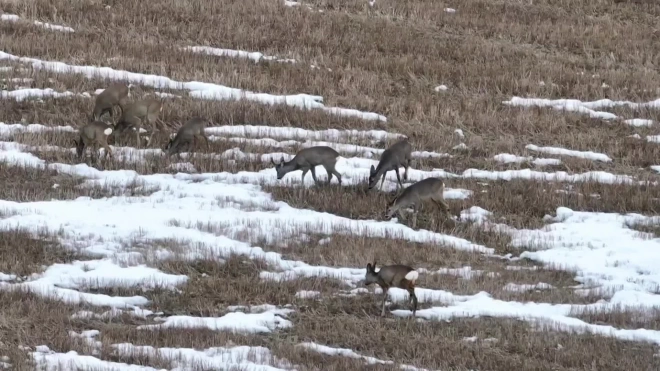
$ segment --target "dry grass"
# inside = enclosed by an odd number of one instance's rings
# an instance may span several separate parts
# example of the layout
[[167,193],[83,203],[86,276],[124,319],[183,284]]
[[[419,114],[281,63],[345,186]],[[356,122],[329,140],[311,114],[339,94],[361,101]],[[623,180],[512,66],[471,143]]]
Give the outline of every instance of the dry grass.
[[0,232],[0,252],[4,258],[0,262],[0,272],[6,273],[10,272],[20,277],[28,276],[33,273],[39,273],[43,271],[43,267],[57,263],[69,263],[75,260],[81,259],[84,255],[73,251],[62,248],[57,242],[55,237],[45,232],[34,235],[26,231],[19,229]]
[[103,186],[83,184],[86,179],[60,173],[53,170],[46,170],[28,167],[12,166],[0,162],[0,175],[3,179],[4,185],[0,190],[0,199],[9,201],[24,202],[49,201],[54,199],[59,200],[69,200],[84,197],[98,198],[122,196],[139,196],[148,195],[158,190],[156,187],[135,183],[130,184],[126,187]]
[[[185,91],[166,91],[181,97],[166,100],[162,117],[172,131],[193,115],[205,116],[216,125],[243,124],[302,127],[309,129],[380,129],[409,135],[416,149],[451,153],[453,158],[417,160],[413,167],[426,170],[439,168],[459,174],[468,169],[505,170],[530,168],[529,164],[498,164],[492,158],[500,153],[553,158],[524,149],[527,144],[606,153],[614,162],[602,163],[562,156],[562,164],[534,170],[567,172],[606,171],[656,181],[660,179],[648,166],[658,164],[660,145],[627,136],[658,135],[657,127],[631,127],[619,120],[605,121],[549,108],[514,108],[501,104],[512,96],[643,101],[656,99],[660,73],[649,66],[657,64],[656,21],[660,5],[649,1],[556,1],[470,0],[458,2],[378,0],[372,8],[366,1],[311,0],[298,7],[283,7],[280,1],[267,0],[182,2],[178,0],[128,1],[0,0],[0,10],[20,15],[22,22],[0,22],[0,43],[5,53],[79,65],[99,65],[136,72],[164,75],[179,81],[205,81],[258,92],[323,95],[325,104],[386,114],[388,122],[368,121],[287,107],[240,101],[201,101],[190,98]],[[102,332],[102,359],[169,368],[163,360],[116,356],[107,345],[120,342],[160,346],[204,348],[229,344],[262,345],[304,369],[395,369],[387,365],[365,366],[364,361],[324,356],[294,347],[302,340],[351,349],[362,354],[433,369],[640,370],[660,368],[656,347],[593,335],[573,335],[556,331],[541,332],[520,321],[488,319],[456,319],[449,322],[422,322],[376,318],[379,310],[375,296],[340,297],[336,294],[347,287],[330,279],[301,279],[280,283],[259,280],[259,272],[271,269],[262,261],[233,256],[221,264],[215,256],[197,261],[148,262],[167,272],[188,275],[191,279],[177,291],[132,288],[95,290],[111,295],[143,295],[152,300],[149,309],[174,314],[221,316],[229,305],[294,304],[293,329],[264,335],[245,335],[193,330],[139,331],[134,326],[153,321],[126,316],[110,321],[69,319],[80,307],[38,298],[30,294],[0,291],[0,355],[8,354],[15,369],[29,369],[19,345],[46,345],[61,352],[86,350],[67,336],[68,331],[95,328]],[[557,303],[591,303],[601,298],[573,293],[574,276],[560,267],[507,271],[507,265],[533,266],[527,261],[513,263],[442,246],[334,235],[326,245],[317,243],[328,236],[311,236],[311,240],[261,246],[266,250],[314,265],[361,267],[376,257],[380,263],[403,263],[432,270],[468,266],[486,273],[468,280],[447,274],[421,275],[420,285],[466,295],[486,291],[497,299]],[[519,228],[537,228],[561,206],[577,210],[656,215],[660,210],[658,187],[600,184],[592,182],[570,184],[519,180],[486,182],[476,179],[447,179],[447,187],[473,190],[470,199],[448,201],[453,215],[475,204],[494,213],[494,220]],[[84,180],[57,172],[0,164],[0,200],[24,202],[150,194],[140,183],[125,188],[80,186]],[[368,192],[361,186],[302,189],[269,186],[264,189],[290,205],[357,219],[380,219],[392,194]],[[0,272],[23,276],[42,271],[43,266],[86,258],[77,252],[62,249],[55,237],[12,230],[0,232]],[[86,122],[94,102],[88,97],[17,101],[0,98],[0,122],[80,126]],[[0,72],[0,90],[28,87],[90,94],[108,84],[106,80],[49,72],[4,60],[0,64],[18,69]],[[443,220],[428,206],[420,214],[417,227],[460,237],[495,249],[497,254],[519,254],[506,235],[485,231],[473,225]],[[209,157],[237,147],[245,152],[294,152],[301,147],[278,149],[215,140],[190,161],[199,172],[258,171],[269,164]],[[573,313],[584,321],[618,327],[658,329],[657,313],[623,310],[610,313]],[[298,63],[260,62],[184,52],[176,48],[194,45],[247,50],[285,58],[295,58]],[[173,173],[168,159],[150,155],[145,161],[118,158],[100,162],[102,170],[133,170],[140,174]],[[17,133],[1,139],[31,146],[53,145],[71,149],[74,133]],[[48,163],[79,164],[73,152],[36,149],[30,151]],[[619,107],[607,110],[623,118],[660,119],[657,109]],[[557,289],[513,294],[502,289],[508,283],[550,283]],[[31,19],[74,27],[75,33],[53,32],[30,24]],[[320,290],[321,300],[295,299],[298,290]],[[154,88],[134,86],[130,99],[153,96]],[[169,133],[155,133],[149,148],[163,148]],[[186,247],[162,239],[151,244],[182,252]],[[659,235],[656,225],[630,225],[634,229]],[[112,139],[110,143],[133,146],[129,138]],[[468,151],[451,150],[462,141],[468,145]],[[358,143],[383,149],[391,143]],[[449,90],[434,92],[434,86],[446,84]],[[455,137],[455,128],[463,129],[465,139]],[[476,335],[478,342],[462,341]]]

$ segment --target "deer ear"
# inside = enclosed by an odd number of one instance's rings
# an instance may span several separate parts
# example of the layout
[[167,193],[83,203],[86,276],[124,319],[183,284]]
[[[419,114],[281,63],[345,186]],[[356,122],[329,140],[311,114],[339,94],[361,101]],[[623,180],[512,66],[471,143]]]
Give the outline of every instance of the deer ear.
[[271,160],[270,158],[272,164],[275,166],[277,166],[277,165],[274,161],[272,157],[271,156]]
[[372,164],[370,168],[370,172],[371,174],[375,173],[375,169],[373,165]]
[[281,158],[280,163],[284,163],[285,161],[283,156],[281,156]]

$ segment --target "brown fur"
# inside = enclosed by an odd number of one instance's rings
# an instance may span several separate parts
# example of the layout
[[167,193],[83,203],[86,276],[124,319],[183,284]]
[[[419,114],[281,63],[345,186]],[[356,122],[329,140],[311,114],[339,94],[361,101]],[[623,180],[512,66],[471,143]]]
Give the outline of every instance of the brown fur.
[[367,270],[364,282],[366,286],[375,283],[379,285],[383,291],[384,297],[383,296],[381,316],[385,316],[385,305],[388,294],[389,288],[394,287],[400,288],[408,291],[409,295],[409,304],[411,300],[413,304],[413,317],[415,316],[417,308],[418,302],[414,289],[415,289],[415,280],[409,280],[404,277],[414,269],[405,265],[394,265],[384,266],[376,273],[376,264],[375,260],[373,264],[367,264]]
[[99,147],[102,146],[105,150],[104,159],[108,156],[112,157],[112,152],[107,143],[108,134],[104,132],[109,129],[112,133],[112,125],[106,123],[101,121],[95,121],[86,125],[79,130],[79,139],[74,141],[76,148],[77,155],[81,158],[83,157],[85,148],[90,147],[92,148],[92,159],[94,158],[94,154],[99,153],[96,159],[101,156]]
[[387,219],[391,218],[402,209],[412,205],[413,209],[413,219],[412,228],[416,228],[417,213],[422,203],[427,200],[431,200],[448,218],[450,215],[449,208],[444,199],[443,193],[444,191],[444,183],[442,179],[430,177],[413,184],[408,187],[388,205],[385,215]]
[[147,99],[143,100],[137,101],[125,107],[120,118],[115,127],[117,137],[121,135],[127,130],[132,129],[136,130],[136,135],[137,147],[140,148],[140,130],[145,122],[151,125],[156,124],[158,125],[160,130],[164,130],[165,126],[157,116],[163,111],[163,104],[162,100],[156,99]]
[[95,104],[92,115],[89,122],[99,121],[104,114],[109,113],[112,119],[114,119],[113,109],[118,105],[123,115],[123,110],[128,101],[129,87],[123,83],[114,83],[108,87],[96,97]]

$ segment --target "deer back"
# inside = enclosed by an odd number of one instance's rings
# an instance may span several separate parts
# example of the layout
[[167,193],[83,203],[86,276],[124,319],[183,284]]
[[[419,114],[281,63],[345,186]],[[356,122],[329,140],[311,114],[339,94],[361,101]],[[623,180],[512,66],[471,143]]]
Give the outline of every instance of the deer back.
[[412,151],[412,147],[406,138],[397,142],[391,146],[382,153],[377,167],[371,170],[370,174],[373,179],[376,179],[385,172],[396,169],[405,164],[410,159]]
[[116,83],[109,86],[102,92],[96,97],[96,105],[103,106],[112,106],[120,103],[123,99],[127,97],[129,90],[127,85],[122,83]]
[[382,268],[379,274],[388,285],[395,287],[400,287],[405,286],[406,281],[410,281],[414,282],[417,278],[417,274],[408,274],[414,271],[414,269],[408,266],[404,265],[389,265]]
[[208,120],[198,117],[194,117],[186,122],[182,128],[193,135],[200,135],[204,133],[204,130],[208,124]]
[[313,146],[315,147],[310,147],[300,150],[292,160],[296,165],[304,167],[308,166],[327,165],[334,164],[339,154],[337,151],[328,146]]

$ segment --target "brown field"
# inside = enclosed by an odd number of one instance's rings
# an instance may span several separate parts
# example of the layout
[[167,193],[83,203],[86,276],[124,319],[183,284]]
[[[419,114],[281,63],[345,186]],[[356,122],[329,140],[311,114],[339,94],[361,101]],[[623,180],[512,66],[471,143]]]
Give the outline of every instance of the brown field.
[[[179,96],[166,99],[161,118],[173,132],[192,116],[204,116],[217,125],[289,126],[313,130],[334,129],[383,130],[408,136],[416,151],[448,152],[452,157],[414,160],[413,169],[442,169],[457,175],[468,169],[562,171],[573,174],[595,171],[634,176],[637,181],[660,181],[660,175],[649,166],[660,165],[660,145],[628,136],[659,135],[658,126],[627,126],[622,119],[638,118],[660,121],[658,109],[622,107],[595,109],[619,116],[613,120],[590,118],[588,114],[501,104],[515,96],[554,99],[653,101],[659,94],[657,27],[660,4],[652,1],[510,0],[377,0],[372,7],[367,0],[307,0],[296,6],[285,6],[283,0],[202,1],[0,0],[0,11],[21,17],[18,22],[0,21],[0,51],[17,56],[166,76],[177,81],[200,81],[262,93],[321,95],[325,107],[342,107],[386,115],[386,122],[242,100],[204,100],[191,97],[187,90],[172,90],[132,84],[131,100],[161,92]],[[140,325],[157,323],[151,315],[143,318],[126,314],[110,319],[70,317],[83,309],[100,313],[109,309],[45,298],[34,293],[0,289],[0,354],[13,370],[35,369],[25,347],[48,346],[51,350],[92,355],[94,349],[69,335],[69,331],[100,330],[97,359],[167,369],[176,367],[167,359],[139,354],[129,356],[115,353],[112,343],[200,349],[241,345],[264,347],[299,370],[395,370],[400,364],[435,370],[660,370],[659,346],[650,343],[623,340],[595,334],[575,334],[510,318],[457,318],[445,321],[413,321],[392,316],[380,318],[380,295],[338,295],[350,289],[339,279],[306,277],[280,282],[263,280],[259,273],[273,270],[268,261],[239,255],[185,259],[189,246],[170,239],[144,241],[137,237],[133,243],[146,251],[171,250],[175,258],[161,261],[148,254],[138,263],[190,278],[177,289],[133,287],[87,287],[79,290],[113,296],[145,296],[150,302],[146,309],[166,315],[222,317],[231,305],[292,305],[291,327],[259,335],[197,329],[138,330]],[[450,274],[421,274],[417,286],[464,295],[486,292],[498,300],[560,304],[589,304],[607,298],[607,294],[576,294],[574,272],[525,260],[513,262],[463,250],[397,239],[338,234],[322,245],[323,234],[270,242],[248,231],[231,237],[310,265],[362,268],[376,258],[379,264],[405,264],[430,270],[469,267],[484,273],[468,279]],[[574,210],[657,215],[660,211],[660,187],[647,185],[607,184],[590,181],[573,183],[518,179],[507,181],[448,177],[446,187],[473,190],[470,198],[447,200],[452,215],[476,205],[492,212],[495,220],[515,228],[541,228],[560,205]],[[0,122],[82,127],[93,109],[93,99],[81,96],[19,100],[4,96],[5,91],[32,88],[92,94],[111,80],[37,69],[28,63],[0,58],[0,79]],[[0,164],[0,201],[25,202],[150,195],[165,190],[138,182],[125,186],[85,184],[87,179],[54,170],[15,165],[2,157]],[[26,278],[53,265],[97,258],[78,246],[63,246],[57,233],[27,231],[19,227],[0,230],[0,272]],[[295,208],[315,210],[357,220],[380,219],[394,192],[367,192],[363,185],[298,188],[262,185],[273,198]],[[475,225],[442,220],[427,206],[419,215],[417,228],[443,233],[492,248],[496,254],[517,256],[526,249],[512,246],[510,236]],[[237,161],[211,157],[236,148],[247,153],[294,152],[301,147],[280,148],[216,140],[189,161],[199,173],[258,171],[272,165],[256,160]],[[0,134],[2,141],[17,142],[46,164],[81,162],[71,150],[76,133],[55,131]],[[608,312],[575,312],[570,315],[590,323],[628,329],[660,330],[660,310],[622,309]],[[99,170],[133,170],[139,175],[174,174],[170,160],[153,155],[139,161],[116,154],[98,165]],[[205,55],[179,50],[190,45],[261,52],[265,55],[296,59],[296,63]],[[613,163],[537,153],[524,148],[529,144],[605,153]],[[298,346],[305,341],[348,350],[395,364],[371,364],[363,359],[324,355]],[[561,159],[563,163],[540,168],[528,163],[504,164],[492,160],[498,153]],[[556,289],[511,292],[502,288],[509,283],[534,284],[543,281]],[[74,33],[59,32],[32,25],[34,20],[73,27]],[[147,148],[163,148],[170,133],[154,132]],[[188,228],[224,236],[223,226],[200,225]],[[660,236],[657,224],[635,224],[628,227]],[[386,149],[391,143],[362,140],[350,143]],[[319,300],[295,297],[300,290],[320,291]],[[111,141],[110,145],[135,146],[132,136]],[[12,216],[12,211],[0,209],[0,221]],[[402,303],[392,303],[388,309],[407,309]],[[509,270],[511,264],[530,269]],[[466,151],[452,148],[465,142]],[[198,370],[218,369],[196,364]],[[448,90],[433,90],[443,83]]]

